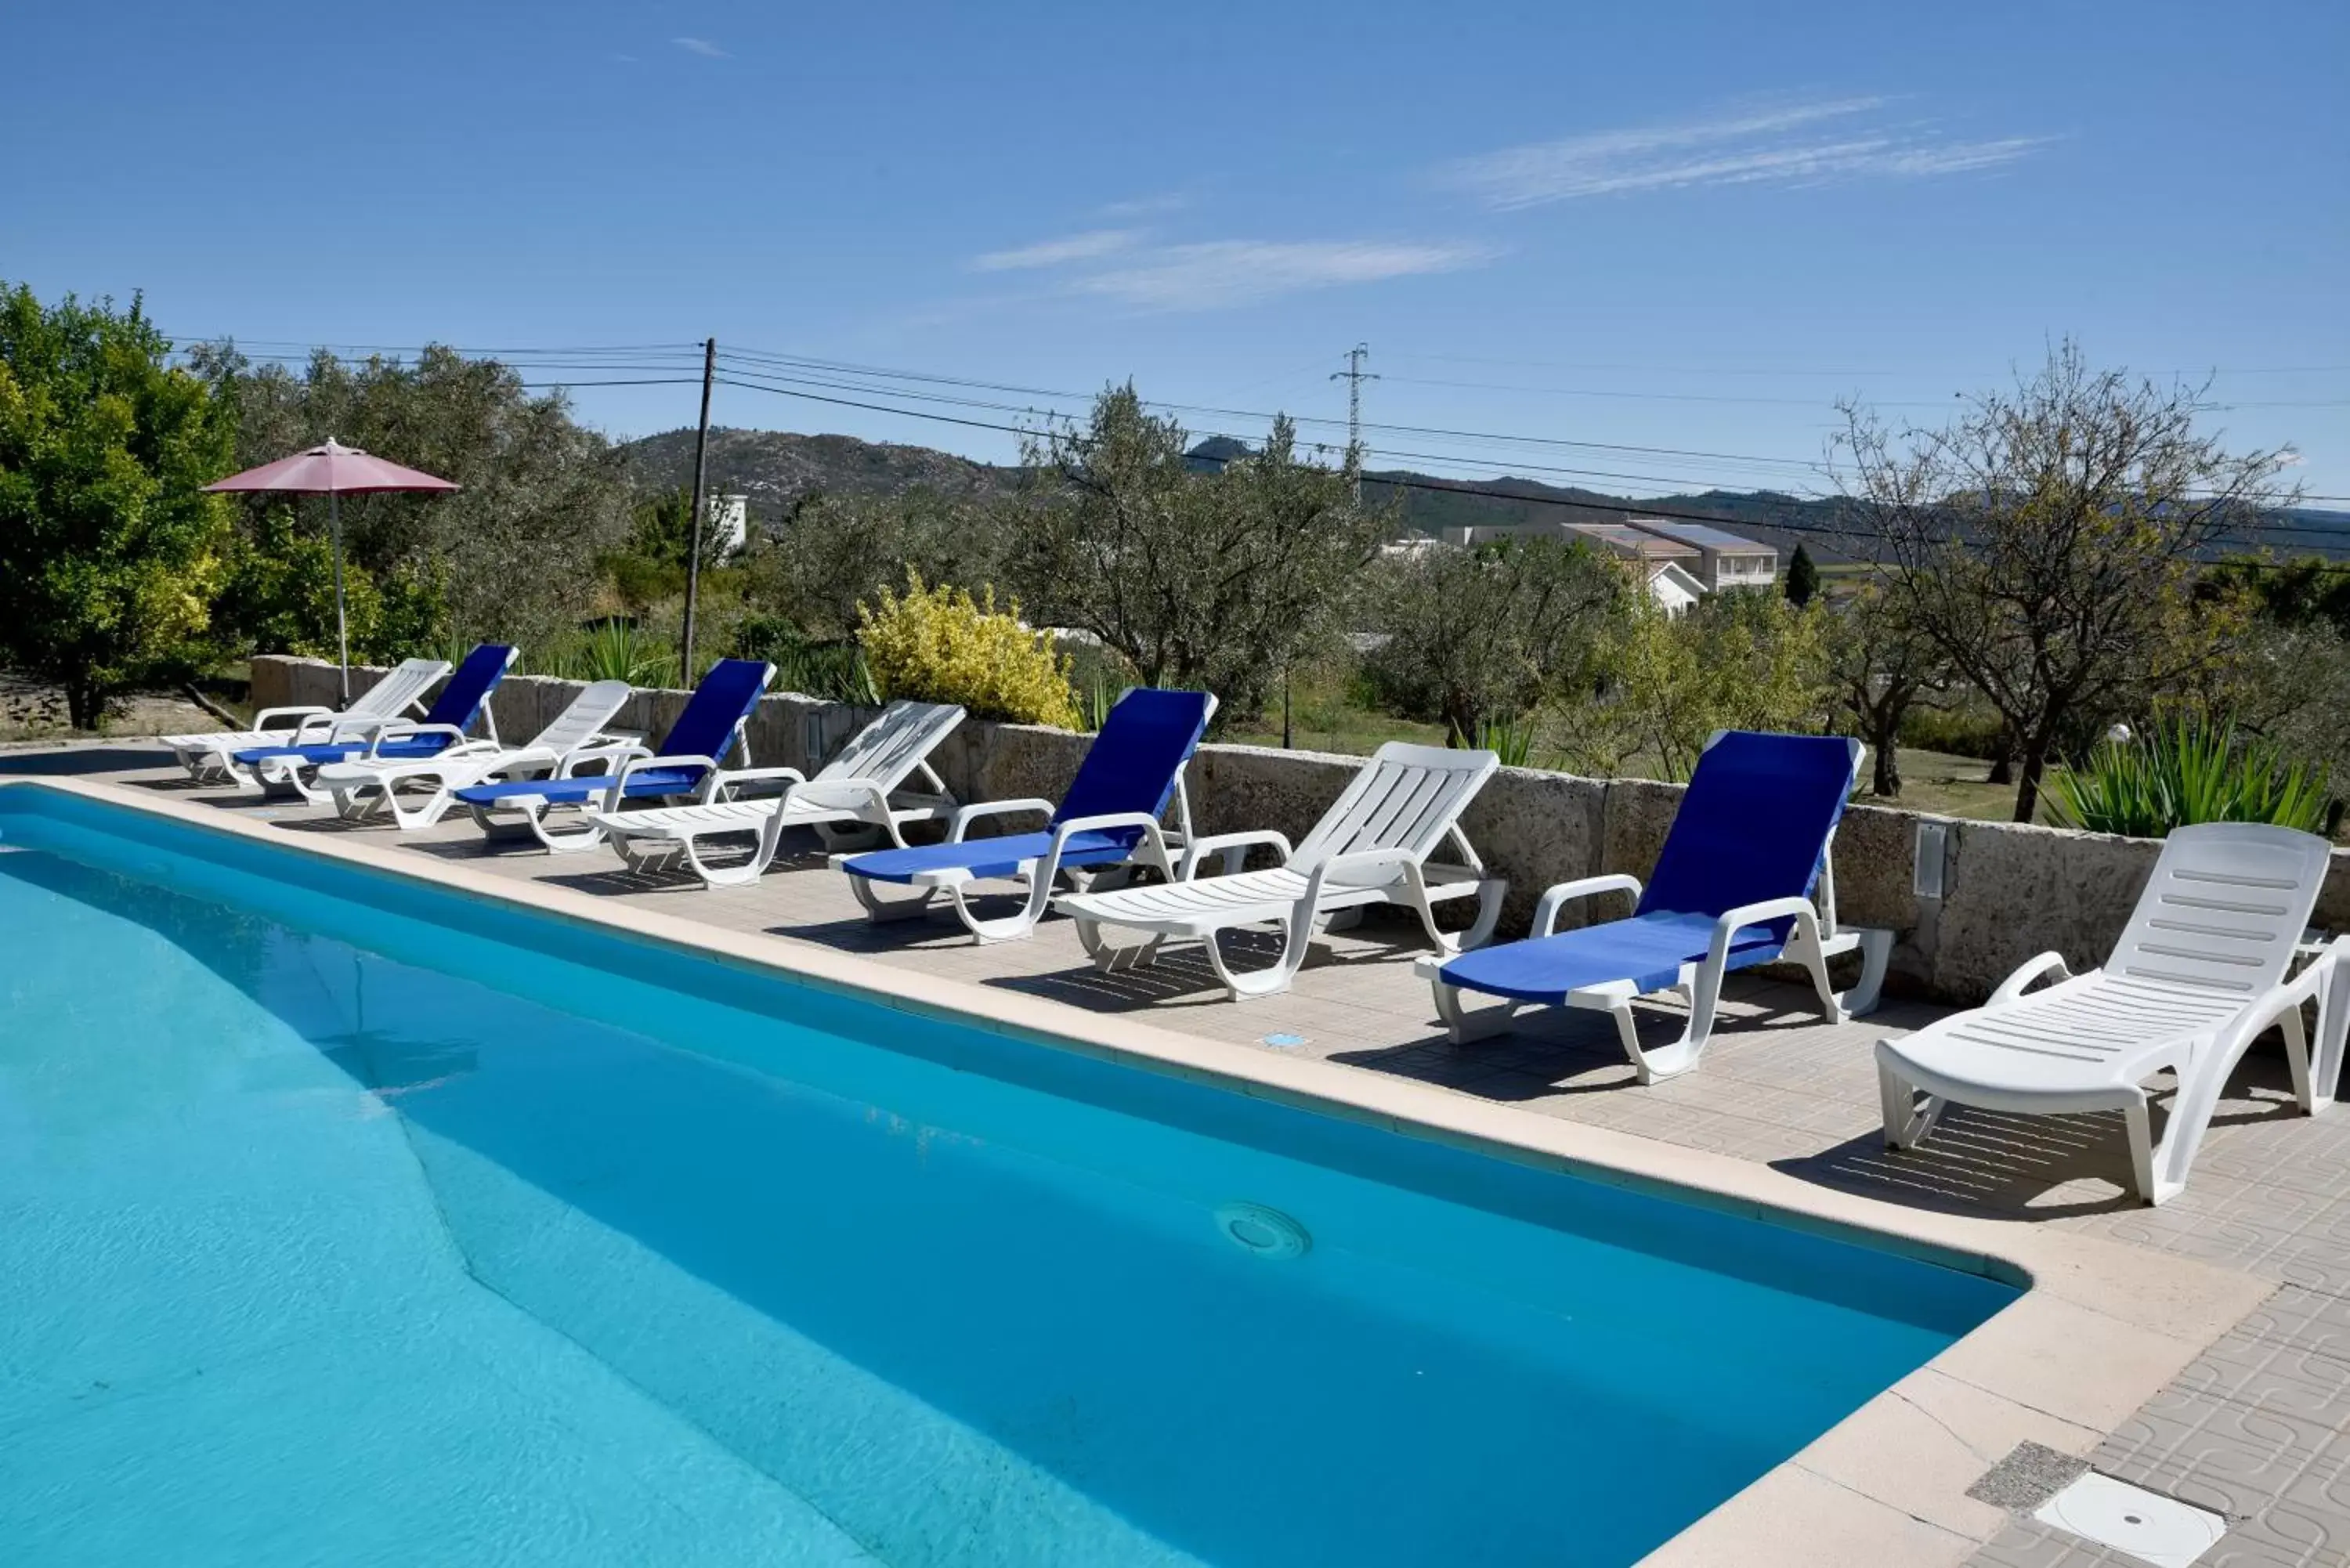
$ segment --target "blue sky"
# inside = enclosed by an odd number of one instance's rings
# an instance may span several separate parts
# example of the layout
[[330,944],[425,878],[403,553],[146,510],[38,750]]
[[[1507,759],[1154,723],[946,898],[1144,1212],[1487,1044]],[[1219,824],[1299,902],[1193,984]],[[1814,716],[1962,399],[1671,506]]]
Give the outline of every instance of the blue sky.
[[[12,9],[10,89],[0,103],[0,274],[47,293],[145,294],[167,330],[256,342],[551,348],[695,341],[1033,389],[895,383],[964,403],[895,401],[991,424],[1022,422],[1001,408],[1063,407],[1129,375],[1151,399],[1244,411],[1189,416],[1195,430],[1255,433],[1257,410],[1343,420],[1342,354],[1368,342],[1370,420],[1538,439],[1508,445],[1375,428],[1375,459],[1455,475],[1510,471],[1628,491],[1804,483],[1845,394],[1925,421],[2074,333],[2098,363],[2216,378],[2212,419],[2243,444],[2293,443],[2310,491],[2350,495],[2350,115],[2340,96],[2350,8],[2339,4],[1809,5],[1055,6],[522,4],[203,6],[130,1]],[[719,421],[911,441],[1003,460],[1010,434],[721,387]],[[691,422],[692,387],[582,387],[582,414],[619,435]],[[632,372],[579,368],[535,375],[624,380]],[[665,368],[679,355],[571,358]]]

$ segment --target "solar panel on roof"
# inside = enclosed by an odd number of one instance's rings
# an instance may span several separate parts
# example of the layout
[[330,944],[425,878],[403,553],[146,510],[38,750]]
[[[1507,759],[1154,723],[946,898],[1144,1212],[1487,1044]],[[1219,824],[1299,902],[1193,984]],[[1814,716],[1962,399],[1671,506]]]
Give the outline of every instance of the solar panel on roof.
[[1764,550],[1773,546],[1705,524],[1661,519],[1651,520],[1643,518],[1636,525],[1641,530],[1663,535],[1697,546],[1720,550]]

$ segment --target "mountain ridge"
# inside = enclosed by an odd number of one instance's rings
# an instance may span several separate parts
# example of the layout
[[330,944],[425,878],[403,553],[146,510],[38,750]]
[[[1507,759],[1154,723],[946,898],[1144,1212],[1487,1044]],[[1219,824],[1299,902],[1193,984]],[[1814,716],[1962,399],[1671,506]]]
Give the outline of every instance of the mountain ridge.
[[[1364,472],[1364,495],[1374,504],[1396,503],[1406,529],[1432,536],[1452,526],[1537,527],[1555,521],[1612,522],[1629,515],[1694,514],[1791,554],[1799,542],[1823,565],[1866,557],[1835,501],[1804,499],[1777,492],[1709,490],[1648,497],[1630,497],[1514,476],[1468,481],[1392,468]],[[989,464],[931,448],[839,436],[713,426],[710,433],[707,476],[712,493],[744,493],[754,522],[775,524],[813,493],[891,495],[920,488],[977,500],[1012,493],[1026,473],[1020,466]],[[623,443],[620,450],[633,482],[648,493],[680,489],[691,483],[695,431],[686,427]],[[2350,556],[2350,513],[2302,508],[2284,514],[2298,539],[2277,546],[2283,555]],[[1230,437],[1210,437],[1194,444],[1188,455],[1194,469],[1211,470],[1248,449]]]

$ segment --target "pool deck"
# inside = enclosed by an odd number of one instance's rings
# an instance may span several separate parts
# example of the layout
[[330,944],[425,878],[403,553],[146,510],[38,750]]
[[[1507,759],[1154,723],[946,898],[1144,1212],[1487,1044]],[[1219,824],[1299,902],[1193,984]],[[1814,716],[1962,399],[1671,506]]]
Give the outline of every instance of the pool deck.
[[[190,784],[161,752],[127,741],[0,753],[0,778],[69,776],[447,880],[485,874],[515,892],[577,909],[581,894],[607,919],[873,986],[876,963],[900,975],[911,998],[953,998],[958,981],[993,995],[994,1014],[1014,1026],[1055,1028],[1171,1064],[1196,1055],[1201,1070],[1482,1139],[1920,1239],[1921,1246],[2024,1260],[2038,1282],[2029,1323],[2012,1308],[1659,1552],[1657,1563],[1959,1564],[2060,1568],[2136,1563],[1963,1494],[2021,1441],[2085,1458],[2096,1469],[2229,1515],[2232,1527],[2202,1564],[2338,1564],[2350,1561],[2350,1111],[2294,1115],[2281,1057],[2257,1052],[2230,1090],[2185,1194],[2157,1210],[2138,1207],[2119,1187],[2126,1164],[2119,1118],[2029,1119],[1956,1112],[1923,1150],[1893,1155],[1880,1146],[1872,1043],[1939,1017],[1941,1009],[1894,998],[1863,1022],[1823,1024],[1808,991],[1751,977],[1732,981],[1722,1025],[1700,1071],[1647,1089],[1634,1084],[1607,1019],[1583,1013],[1527,1016],[1515,1034],[1461,1048],[1450,1045],[1412,970],[1417,926],[1381,922],[1333,937],[1285,995],[1234,1005],[1192,950],[1171,949],[1153,970],[1103,975],[1084,959],[1068,922],[1051,919],[1030,941],[979,946],[946,914],[875,927],[815,852],[781,863],[755,887],[709,892],[691,880],[632,875],[608,851],[550,857],[532,840],[491,844],[466,820],[419,836],[346,826],[320,809]],[[1669,1007],[1643,1005],[1644,1030],[1668,1039],[1679,1025]]]

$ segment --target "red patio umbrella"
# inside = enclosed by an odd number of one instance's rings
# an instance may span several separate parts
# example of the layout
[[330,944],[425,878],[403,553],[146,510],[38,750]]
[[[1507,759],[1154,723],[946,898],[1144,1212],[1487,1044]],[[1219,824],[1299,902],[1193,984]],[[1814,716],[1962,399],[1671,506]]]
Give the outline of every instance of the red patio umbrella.
[[462,488],[456,483],[369,455],[329,439],[324,445],[241,472],[203,488],[208,492],[322,493],[328,494],[334,565],[341,700],[347,707],[348,701],[348,659],[338,502],[339,493],[360,493],[454,491]]

